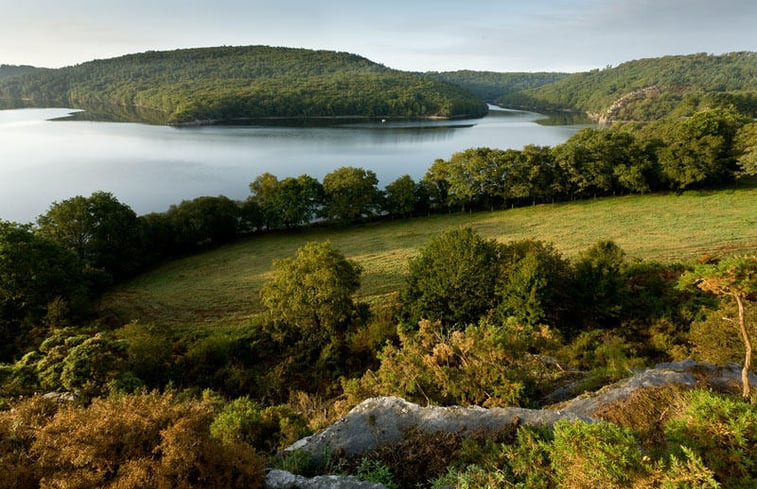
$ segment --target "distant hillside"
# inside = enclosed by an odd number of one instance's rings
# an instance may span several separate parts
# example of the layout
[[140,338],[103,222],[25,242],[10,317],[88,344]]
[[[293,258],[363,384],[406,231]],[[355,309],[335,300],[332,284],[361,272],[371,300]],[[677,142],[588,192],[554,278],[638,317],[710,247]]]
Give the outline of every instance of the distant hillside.
[[484,71],[461,70],[448,72],[428,72],[424,74],[430,78],[447,82],[457,85],[489,102],[494,102],[503,96],[546,85],[565,78],[571,74],[567,73],[539,72],[538,73],[516,72],[511,73]]
[[745,113],[757,116],[757,52],[739,52],[720,55],[697,54],[682,56],[669,56],[631,61],[612,68],[575,74],[551,84],[502,97],[498,101],[504,105],[539,110],[569,110],[589,113],[597,120],[655,120],[670,114],[686,115],[696,110],[714,106],[733,105]]
[[0,80],[0,98],[29,102],[39,105],[60,105],[86,109],[107,110],[112,107],[123,113],[125,108],[134,119],[160,123],[216,122],[253,119],[346,117],[373,118],[479,117],[486,114],[486,106],[479,98],[454,85],[409,73],[393,70],[356,55],[338,52],[258,46],[187,49],[159,52],[154,51],[89,62],[56,70],[35,71],[22,76]]
[[10,65],[2,64],[0,67],[0,80],[7,77],[19,75],[41,70],[41,68],[37,68],[32,66],[20,65]]

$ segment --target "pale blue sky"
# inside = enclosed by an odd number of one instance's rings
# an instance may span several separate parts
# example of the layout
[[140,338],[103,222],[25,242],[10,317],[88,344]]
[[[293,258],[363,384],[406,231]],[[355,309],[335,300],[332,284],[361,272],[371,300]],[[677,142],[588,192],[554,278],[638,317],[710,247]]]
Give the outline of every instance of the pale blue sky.
[[757,51],[757,0],[488,0],[378,1],[337,0],[319,1],[291,0],[260,1],[224,0],[0,0],[0,63],[56,67],[135,52],[205,46],[258,44],[349,51],[394,68],[417,71],[467,69],[502,71],[580,71],[644,57],[701,52]]

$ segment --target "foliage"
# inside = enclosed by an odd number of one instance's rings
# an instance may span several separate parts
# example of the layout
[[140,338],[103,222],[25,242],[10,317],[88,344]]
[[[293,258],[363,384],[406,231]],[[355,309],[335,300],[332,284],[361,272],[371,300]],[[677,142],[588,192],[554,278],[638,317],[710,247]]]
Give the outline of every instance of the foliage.
[[249,446],[237,443],[222,443],[210,436],[209,427],[213,417],[213,407],[206,401],[183,401],[169,393],[162,394],[150,393],[95,400],[87,407],[73,406],[56,407],[36,397],[17,403],[14,410],[0,412],[0,449],[4,467],[2,479],[16,482],[2,487],[143,488],[191,488],[260,487],[263,479],[263,459]]
[[686,404],[680,414],[666,423],[664,429],[671,451],[679,454],[683,447],[687,447],[710,469],[714,472],[716,478],[724,487],[743,488],[753,487],[757,481],[757,462],[753,456],[755,444],[757,440],[757,408],[746,401],[723,396],[706,391],[700,390],[689,394]]
[[95,192],[89,197],[78,196],[59,202],[54,202],[45,214],[38,217],[39,234],[77,253],[79,257],[93,267],[102,269],[116,278],[122,278],[134,272],[138,268],[137,254],[141,247],[141,236],[139,222],[135,213],[130,207],[119,202],[112,194],[105,192]]
[[398,485],[394,483],[392,474],[388,467],[379,461],[368,458],[363,458],[357,468],[355,474],[358,479],[381,484],[388,489],[398,489]]
[[742,372],[743,395],[746,399],[750,397],[750,383],[748,378],[752,355],[752,345],[745,317],[745,302],[752,302],[757,301],[757,255],[749,255],[732,257],[714,264],[704,264],[680,278],[683,284],[693,282],[701,289],[719,296],[725,296],[733,299],[737,306],[737,318],[736,322],[745,348],[745,357]]
[[177,205],[172,205],[166,213],[170,228],[173,233],[171,237],[174,252],[178,250],[187,251],[210,246],[215,246],[229,242],[238,237],[240,222],[240,208],[236,202],[224,196],[213,197],[207,196],[184,201]]
[[385,198],[383,208],[390,216],[398,216],[407,217],[416,210],[417,204],[416,184],[409,175],[404,175],[385,186]]
[[475,321],[494,305],[495,284],[497,276],[498,245],[493,241],[483,239],[470,228],[463,228],[443,232],[429,241],[420,251],[420,255],[410,261],[406,288],[402,291],[401,298],[406,316],[411,323],[416,322],[420,319],[441,320],[446,324],[452,325]]
[[323,179],[323,188],[324,198],[322,215],[328,219],[337,222],[350,222],[359,220],[364,217],[371,217],[379,207],[380,201],[380,193],[377,188],[378,180],[373,171],[352,167],[342,167],[325,175]]
[[[743,92],[754,92],[757,88],[756,70],[757,52],[735,52],[721,55],[710,55],[703,53],[680,56],[668,56],[630,61],[614,67],[574,74],[551,84],[500,97],[499,104],[542,110],[572,109],[593,113],[598,117],[605,114],[616,120],[649,120],[666,116],[691,104],[695,110],[720,106],[727,107],[743,96]],[[742,105],[747,112],[754,116],[754,106]],[[624,102],[612,106],[618,99]],[[691,115],[685,112],[676,115]]]
[[734,157],[733,142],[737,132],[744,123],[744,119],[732,109],[715,109],[696,113],[691,118],[673,123],[663,137],[665,144],[657,153],[662,176],[668,181],[671,188],[678,189],[690,188],[694,186],[711,185],[730,180],[736,167]]
[[485,71],[460,70],[448,72],[425,72],[424,76],[454,84],[472,93],[489,102],[494,102],[502,96],[549,84],[567,77],[570,74],[564,73],[534,72],[521,73],[513,72],[504,73]]
[[52,241],[34,234],[30,227],[0,221],[0,360],[8,360],[41,339],[30,333],[33,328],[48,323],[63,322],[80,316],[89,301],[94,274],[87,273],[84,265],[75,254]]
[[642,456],[635,437],[631,431],[606,422],[595,423],[558,421],[554,428],[554,440],[549,450],[550,459],[559,485],[578,489],[599,487],[612,488],[625,488],[641,469],[640,465]]
[[582,253],[575,264],[576,306],[581,312],[585,322],[595,327],[606,326],[612,321],[617,319],[621,311],[621,298],[625,284],[623,278],[623,269],[625,265],[625,252],[612,241],[601,241]]
[[734,142],[734,147],[737,157],[737,163],[739,167],[739,176],[757,176],[757,123],[753,122],[741,127],[737,133]]
[[515,318],[518,322],[530,326],[545,323],[556,326],[563,324],[566,304],[570,297],[571,279],[572,272],[569,264],[551,244],[539,241],[523,240],[511,242],[501,247],[499,265],[500,269],[496,292],[499,302],[495,310],[497,316],[503,320],[509,317]]
[[261,299],[272,323],[297,327],[317,336],[323,332],[333,334],[346,329],[356,309],[351,296],[359,288],[361,268],[354,262],[346,259],[342,253],[332,247],[330,242],[319,243],[311,242],[297,250],[296,257],[277,261],[273,263],[274,277],[261,289]]
[[293,375],[302,379],[309,379],[310,388],[314,387],[314,380],[327,378],[338,373],[343,365],[346,348],[345,340],[349,329],[362,315],[360,307],[354,303],[352,296],[360,285],[361,267],[345,257],[328,242],[319,243],[311,242],[298,249],[295,257],[274,261],[274,276],[261,287],[261,301],[266,310],[264,328],[282,350],[283,361],[279,362],[276,368],[285,378]]
[[224,406],[214,419],[210,427],[211,435],[227,444],[238,443],[245,443],[252,446],[260,451],[270,453],[282,449],[309,434],[305,424],[305,419],[285,406],[273,406],[264,408],[246,396],[234,400]]
[[[41,388],[47,391],[68,391],[85,400],[106,393],[110,389],[126,388],[131,390],[134,386],[129,377],[126,362],[126,343],[116,339],[109,334],[97,333],[93,335],[75,331],[71,328],[54,329],[41,344],[38,351],[29,352],[12,366],[14,371],[3,387],[11,394],[30,394]],[[24,376],[24,386],[14,385],[14,377]]]
[[0,84],[0,98],[29,101],[41,105],[58,104],[104,112],[134,120],[158,123],[177,123],[287,119],[299,120],[345,117],[368,118],[402,118],[483,116],[487,107],[476,97],[454,85],[409,73],[392,70],[356,55],[345,53],[259,46],[153,51],[84,63],[55,70],[40,70],[4,79]]
[[[738,316],[737,305],[731,301],[723,303],[716,309],[707,310],[705,318],[693,322],[690,327],[688,338],[691,348],[692,355],[695,359],[708,362],[717,365],[722,365],[728,363],[738,363],[744,360],[744,348],[743,339],[734,333],[734,326],[731,319]],[[745,319],[748,333],[750,338],[757,338],[757,307],[746,306],[745,311]],[[752,361],[756,360],[752,352]]]
[[308,224],[315,218],[318,208],[323,204],[323,187],[318,181],[307,175],[302,175],[296,178],[288,177],[280,181],[273,175],[267,172],[258,176],[250,185],[251,195],[249,200],[257,205],[260,210],[263,225],[268,229],[287,228]]
[[381,363],[377,372],[367,372],[360,381],[360,389],[370,395],[396,395],[415,402],[444,405],[481,405],[489,407],[518,405],[527,401],[529,383],[550,377],[549,368],[527,351],[537,345],[547,347],[554,339],[547,328],[527,328],[512,324],[500,327],[487,325],[469,326],[463,330],[444,331],[441,323],[421,320],[418,332],[400,332],[400,347],[388,343],[379,355]]

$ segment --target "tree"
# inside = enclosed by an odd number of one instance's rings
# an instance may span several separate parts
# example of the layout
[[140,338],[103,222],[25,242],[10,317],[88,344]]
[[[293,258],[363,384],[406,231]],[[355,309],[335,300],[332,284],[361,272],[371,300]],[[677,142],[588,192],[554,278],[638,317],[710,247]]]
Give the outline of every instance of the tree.
[[330,220],[344,222],[354,221],[373,214],[379,202],[380,193],[377,187],[378,179],[373,171],[352,167],[342,167],[324,176],[323,180],[324,202],[323,216]]
[[734,143],[739,170],[738,176],[757,176],[757,123],[752,123],[744,126],[737,133]]
[[631,191],[643,192],[650,189],[644,177],[649,165],[642,150],[632,135],[626,132],[603,129],[583,129],[574,135],[563,144],[555,148],[555,157],[560,168],[566,174],[569,194],[573,197],[580,197],[602,195],[610,193],[622,186]]
[[360,306],[354,302],[352,297],[359,287],[361,268],[357,263],[347,259],[328,242],[309,242],[296,251],[296,257],[274,260],[274,276],[262,286],[260,296],[265,311],[263,329],[272,338],[274,346],[278,348],[275,374],[278,380],[308,391],[316,390],[324,381],[345,373],[343,369],[348,355],[345,339],[350,328],[360,316]]
[[664,137],[665,145],[658,152],[658,159],[663,177],[668,181],[671,188],[681,190],[704,184],[717,184],[732,178],[736,163],[733,154],[733,141],[739,128],[743,125],[743,118],[733,110],[720,108],[697,113],[688,119],[675,123]]
[[263,224],[269,229],[274,229],[282,227],[290,228],[311,222],[315,216],[317,210],[323,205],[323,187],[317,180],[307,175],[302,175],[296,178],[288,177],[280,181],[273,175],[266,172],[250,183],[251,196],[248,200],[257,205],[262,215]]
[[501,194],[503,171],[502,165],[503,151],[484,147],[480,148],[473,148],[453,154],[448,162],[438,161],[431,167],[444,167],[436,172],[445,179],[448,184],[447,193],[447,201],[450,206],[458,206],[462,209],[484,205],[493,206],[494,197]]
[[498,274],[497,264],[499,248],[496,242],[483,239],[470,228],[464,228],[444,232],[433,238],[420,250],[420,254],[409,262],[409,273],[405,288],[401,294],[405,318],[414,323],[421,319],[440,320],[445,324],[458,324],[474,323],[488,310],[493,307],[495,295],[495,286]]
[[174,238],[177,245],[184,250],[191,250],[197,247],[222,244],[230,241],[238,235],[240,223],[240,207],[236,202],[224,196],[204,196],[172,206],[167,213],[175,234]]
[[592,327],[608,327],[607,322],[615,321],[619,317],[622,307],[623,288],[625,284],[623,276],[625,265],[625,253],[619,246],[612,241],[600,241],[581,254],[574,267],[575,271],[574,279],[577,313]]
[[105,270],[116,278],[121,278],[135,272],[140,264],[140,255],[142,239],[140,223],[134,211],[128,206],[119,202],[110,192],[95,192],[89,197],[78,196],[59,202],[54,202],[46,213],[38,218],[39,234],[60,244],[76,252],[78,256],[94,267]]
[[84,272],[85,265],[73,252],[54,242],[33,233],[29,226],[0,221],[0,360],[8,359],[33,340],[28,333],[32,327],[40,326],[44,320],[65,320],[60,316],[76,315],[87,304],[90,292],[89,284],[92,277]]
[[682,282],[693,282],[701,289],[722,297],[730,297],[735,301],[738,313],[737,322],[745,349],[745,358],[742,370],[743,397],[750,398],[749,370],[751,365],[752,349],[751,340],[746,326],[744,309],[746,301],[757,301],[757,256],[750,256],[740,256],[723,260],[716,264],[703,265],[682,277]]
[[361,268],[357,263],[347,259],[328,242],[309,242],[296,251],[296,257],[277,260],[273,262],[274,276],[261,287],[261,299],[268,318],[274,325],[299,328],[319,336],[323,334],[335,334],[345,331],[355,312],[355,305],[351,296],[359,289]]
[[568,296],[570,269],[569,265],[552,245],[539,241],[524,240],[511,242],[501,246],[500,257],[500,274],[497,285],[496,292],[499,302],[496,311],[500,318],[513,317],[523,324],[533,326],[545,321],[554,326],[560,323]]
[[409,175],[404,175],[387,185],[385,189],[385,200],[384,207],[387,213],[391,216],[408,216],[415,210],[417,201],[416,188],[416,184]]

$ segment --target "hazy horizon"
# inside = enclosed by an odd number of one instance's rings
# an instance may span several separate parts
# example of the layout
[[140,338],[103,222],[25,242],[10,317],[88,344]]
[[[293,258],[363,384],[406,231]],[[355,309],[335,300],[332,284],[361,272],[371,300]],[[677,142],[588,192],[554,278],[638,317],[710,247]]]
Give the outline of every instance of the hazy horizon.
[[701,52],[716,54],[737,51],[757,51],[757,31],[752,27],[757,16],[757,3],[752,0],[724,0],[716,4],[707,0],[532,0],[528,2],[451,1],[447,0],[366,4],[336,0],[313,3],[300,0],[258,1],[222,0],[209,4],[196,0],[164,0],[158,4],[141,0],[114,4],[84,0],[57,2],[50,0],[0,1],[4,17],[0,21],[0,64],[25,65],[54,68],[144,51],[229,45],[265,45],[352,52],[393,68],[414,71],[447,71],[465,69],[495,71],[553,71],[574,72],[614,65],[634,59]]

